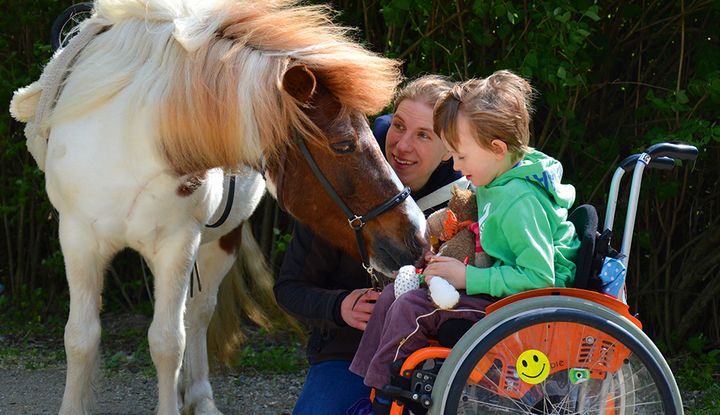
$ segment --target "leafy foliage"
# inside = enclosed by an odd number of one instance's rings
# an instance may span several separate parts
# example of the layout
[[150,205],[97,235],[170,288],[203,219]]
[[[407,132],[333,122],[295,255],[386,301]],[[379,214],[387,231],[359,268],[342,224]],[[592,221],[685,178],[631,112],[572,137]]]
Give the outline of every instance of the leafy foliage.
[[692,390],[705,389],[708,385],[717,384],[720,380],[720,349],[713,349],[708,351],[708,340],[702,335],[696,335],[688,339],[686,345],[687,350],[684,355],[679,358],[680,364],[680,368],[678,372],[679,386],[684,390]]
[[[382,0],[357,2],[334,1],[345,22],[364,27],[365,40],[379,52],[404,60],[405,74],[411,78],[423,73],[442,73],[457,79],[486,76],[498,69],[510,69],[528,78],[537,90],[532,145],[562,160],[567,178],[578,190],[577,201],[605,208],[610,176],[621,157],[639,152],[658,141],[674,141],[697,145],[702,151],[697,163],[668,173],[648,172],[643,184],[628,278],[631,307],[640,314],[648,332],[670,352],[684,348],[683,339],[692,333],[703,333],[715,344],[720,343],[720,319],[717,300],[720,290],[720,257],[716,249],[720,235],[718,165],[720,142],[717,121],[720,111],[719,28],[714,22],[720,12],[717,2],[697,1],[666,2],[562,0],[512,2],[501,0]],[[625,216],[619,213],[615,229],[619,241]],[[627,200],[622,191],[618,212],[624,212]],[[382,21],[372,19],[373,12],[380,9]]]
[[[57,233],[57,224],[45,193],[43,176],[26,150],[22,125],[12,120],[6,111],[0,114],[0,219],[2,223],[2,242],[0,252],[0,283],[6,286],[3,296],[9,299],[3,302],[3,308],[18,310],[22,308],[25,317],[39,318],[54,311],[63,309],[67,297]],[[14,90],[35,80],[50,56],[49,35],[49,25],[53,18],[66,6],[57,2],[34,0],[15,7],[8,7],[0,17],[0,59],[3,63],[0,69],[0,101],[8,105]]]

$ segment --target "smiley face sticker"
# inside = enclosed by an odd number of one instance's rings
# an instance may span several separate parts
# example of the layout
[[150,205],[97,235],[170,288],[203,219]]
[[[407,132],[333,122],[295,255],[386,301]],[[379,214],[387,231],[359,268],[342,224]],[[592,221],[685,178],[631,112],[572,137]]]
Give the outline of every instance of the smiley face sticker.
[[550,362],[546,355],[540,351],[532,349],[529,349],[520,354],[516,363],[516,369],[521,380],[529,384],[538,384],[544,381],[550,374]]

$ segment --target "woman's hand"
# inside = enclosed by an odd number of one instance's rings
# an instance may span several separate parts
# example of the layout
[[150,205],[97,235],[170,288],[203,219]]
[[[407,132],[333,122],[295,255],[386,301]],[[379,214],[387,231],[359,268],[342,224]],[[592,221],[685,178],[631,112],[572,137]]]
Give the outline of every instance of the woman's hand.
[[423,271],[426,283],[434,276],[441,276],[457,289],[466,289],[466,265],[462,262],[454,258],[439,256],[434,256],[429,259],[429,263]]
[[364,331],[375,306],[375,301],[379,298],[380,292],[370,289],[356,289],[349,294],[341,303],[341,315],[344,321],[351,327]]

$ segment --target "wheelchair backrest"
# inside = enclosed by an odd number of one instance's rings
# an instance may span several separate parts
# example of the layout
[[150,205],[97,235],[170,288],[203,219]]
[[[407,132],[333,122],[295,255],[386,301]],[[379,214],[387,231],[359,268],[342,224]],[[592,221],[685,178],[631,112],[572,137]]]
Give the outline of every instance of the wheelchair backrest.
[[585,204],[578,207],[569,214],[568,220],[573,223],[581,243],[575,262],[576,266],[576,273],[573,288],[585,289],[602,293],[604,282],[599,275],[607,258],[622,258],[621,254],[611,246],[612,234],[611,229],[606,229],[601,233],[597,232],[599,221],[596,209],[591,205]]
[[567,218],[575,227],[580,243],[580,247],[575,261],[576,267],[575,277],[573,286],[574,288],[587,289],[595,291],[599,291],[601,288],[600,280],[597,276],[598,265],[596,259],[596,243],[598,236],[598,217],[596,209],[592,205],[584,204],[573,210]]

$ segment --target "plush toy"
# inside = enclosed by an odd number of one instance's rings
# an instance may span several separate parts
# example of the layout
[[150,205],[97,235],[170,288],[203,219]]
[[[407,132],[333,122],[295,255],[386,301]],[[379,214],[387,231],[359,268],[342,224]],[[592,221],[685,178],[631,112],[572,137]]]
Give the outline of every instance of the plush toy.
[[[478,212],[476,198],[471,190],[461,190],[457,186],[453,186],[447,208],[436,211],[428,217],[427,222],[430,240],[435,254],[455,258],[468,264],[478,267],[489,267],[493,262],[492,258],[483,251],[478,240]],[[443,278],[432,277],[428,287],[430,297],[437,306],[442,309],[449,309],[455,306],[459,299],[459,294],[455,288]],[[419,288],[425,277],[414,266],[405,266],[400,268],[394,284],[396,298],[408,291]]]
[[[428,285],[429,293],[431,298],[437,307],[441,309],[450,309],[454,307],[459,300],[459,292],[449,283],[441,277],[432,277]],[[411,265],[407,265],[400,268],[394,282],[394,289],[396,298],[409,291],[420,288],[420,284],[424,282],[424,277],[417,268]]]
[[451,197],[448,203],[448,207],[432,213],[427,219],[427,223],[431,244],[435,253],[439,255],[455,258],[468,264],[481,268],[489,267],[493,262],[492,258],[483,251],[478,240],[478,210],[475,194],[469,189],[463,190],[454,185],[451,190]]

